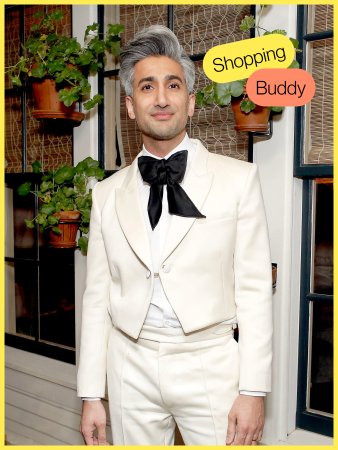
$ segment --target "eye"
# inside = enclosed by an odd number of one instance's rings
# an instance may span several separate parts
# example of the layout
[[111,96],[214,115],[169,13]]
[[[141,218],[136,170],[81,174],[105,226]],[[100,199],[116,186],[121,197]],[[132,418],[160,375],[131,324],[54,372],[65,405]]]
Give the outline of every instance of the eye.
[[170,83],[169,88],[172,89],[179,89],[180,87],[179,83],[175,82],[171,82],[173,83]]
[[141,90],[145,91],[146,90],[150,90],[152,89],[152,85],[150,84],[146,84],[142,86],[141,89]]

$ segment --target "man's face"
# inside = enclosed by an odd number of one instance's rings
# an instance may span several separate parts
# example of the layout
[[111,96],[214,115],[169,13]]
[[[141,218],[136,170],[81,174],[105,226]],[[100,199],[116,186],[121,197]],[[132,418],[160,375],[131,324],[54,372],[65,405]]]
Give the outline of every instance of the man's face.
[[194,95],[188,93],[183,70],[179,63],[165,56],[150,56],[138,62],[135,66],[133,85],[133,95],[125,97],[129,117],[136,120],[139,128],[143,135],[144,141],[150,140],[155,141],[174,141],[178,140],[177,145],[185,134],[185,129],[188,118],[192,116],[194,111],[195,99]]

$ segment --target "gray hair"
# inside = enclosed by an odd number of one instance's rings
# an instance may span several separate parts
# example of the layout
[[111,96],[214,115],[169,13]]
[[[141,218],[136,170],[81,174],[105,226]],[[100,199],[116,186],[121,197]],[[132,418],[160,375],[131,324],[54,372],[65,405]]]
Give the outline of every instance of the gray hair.
[[119,76],[127,95],[132,95],[133,89],[132,85],[134,76],[134,66],[141,60],[149,56],[166,56],[174,60],[180,64],[183,70],[188,90],[190,94],[193,90],[195,78],[195,67],[193,62],[184,51],[177,38],[173,32],[167,27],[160,25],[154,25],[138,32],[134,37],[121,51]]

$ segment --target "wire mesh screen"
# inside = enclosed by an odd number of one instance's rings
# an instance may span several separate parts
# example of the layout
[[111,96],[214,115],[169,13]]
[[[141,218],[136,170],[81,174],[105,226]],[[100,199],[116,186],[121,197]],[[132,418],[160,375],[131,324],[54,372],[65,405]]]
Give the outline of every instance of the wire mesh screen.
[[[174,31],[183,47],[189,55],[198,55],[203,54],[213,46],[241,39],[249,38],[249,33],[242,33],[239,29],[240,21],[246,14],[250,14],[250,7],[237,5],[174,5]],[[248,144],[248,133],[238,133],[233,129],[234,123],[231,108],[227,107],[208,106],[207,108],[198,108],[187,126],[190,137],[200,139],[209,151],[226,155],[239,159],[247,160]],[[125,6],[121,4],[119,21],[127,27],[123,37],[122,45],[130,39],[139,30],[153,24],[160,24],[167,25],[167,5],[131,5]],[[142,142],[136,123],[128,118],[124,100],[124,93],[121,88],[120,109],[121,140],[119,144],[119,150],[122,155],[121,160],[127,165],[131,163],[141,148]],[[196,80],[195,89],[199,89],[210,81],[204,75],[201,60],[196,65]],[[105,115],[110,115],[108,110]]]
[[313,5],[310,7],[310,11],[308,23],[308,33],[313,32],[318,32],[328,30],[333,30],[333,5],[328,5],[322,4],[324,5]]
[[[315,81],[316,87],[316,91],[313,98],[306,108],[304,158],[304,164],[333,164],[333,94],[334,90],[333,79],[333,38],[323,39],[307,43],[307,65],[306,69],[311,73]],[[314,6],[309,6],[309,19],[308,32],[319,31],[324,31],[329,29],[333,30],[333,5],[316,5]]]
[[[235,123],[231,107],[220,107],[216,105],[210,107],[195,108],[195,114],[190,121],[189,134],[192,138],[200,139],[204,146],[211,152],[226,155],[238,159],[247,160],[248,152],[248,133],[237,133],[234,128]],[[209,82],[204,73],[201,61],[196,64],[196,76],[195,89],[198,90]]]
[[[6,90],[5,103],[5,168],[7,173],[22,173],[22,145],[23,133],[26,133],[27,145],[27,170],[31,172],[31,163],[40,159],[44,170],[51,169],[61,164],[72,164],[72,150],[73,146],[72,137],[72,128],[58,121],[51,123],[40,122],[32,116],[33,104],[29,83],[27,87],[27,96],[26,121],[23,128],[22,126],[21,98],[19,89],[12,89],[10,81],[6,76],[5,86]],[[6,67],[16,63],[20,53],[20,24],[19,9],[6,10],[5,43],[5,61]],[[71,6],[28,6],[24,7],[25,30],[26,37],[34,20],[34,13],[41,10],[62,10],[64,14],[59,31],[66,35],[71,35]]]
[[239,28],[240,22],[244,16],[250,14],[250,8],[248,5],[244,6],[240,5],[178,5],[174,7],[174,31],[185,50],[189,55],[193,55],[206,53],[212,47],[218,45],[243,39],[250,37],[248,32],[243,33]]

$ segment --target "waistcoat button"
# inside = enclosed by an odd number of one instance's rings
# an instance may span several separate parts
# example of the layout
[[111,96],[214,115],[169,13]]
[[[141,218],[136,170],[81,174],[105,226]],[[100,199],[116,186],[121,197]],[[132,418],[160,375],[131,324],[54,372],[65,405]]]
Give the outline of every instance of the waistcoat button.
[[170,265],[166,264],[168,265],[163,265],[162,268],[164,273],[169,273],[171,269]]

